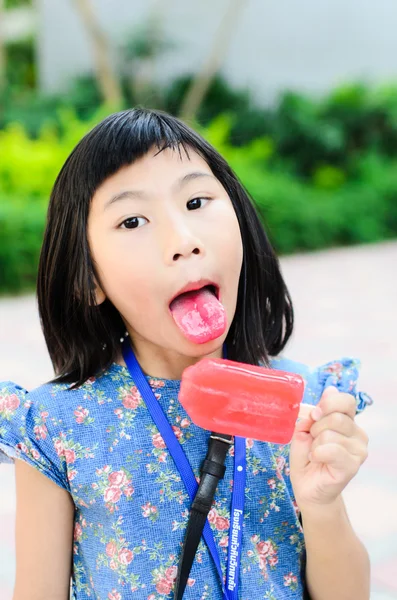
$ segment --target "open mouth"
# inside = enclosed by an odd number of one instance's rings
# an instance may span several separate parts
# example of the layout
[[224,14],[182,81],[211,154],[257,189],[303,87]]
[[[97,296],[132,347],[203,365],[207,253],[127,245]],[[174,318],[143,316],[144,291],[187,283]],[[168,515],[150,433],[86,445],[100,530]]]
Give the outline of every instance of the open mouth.
[[210,285],[203,286],[202,290],[203,289],[208,289],[219,301],[219,287],[213,284],[208,284]]
[[188,298],[198,294],[198,293],[202,291],[207,290],[217,298],[217,300],[220,300],[220,293],[219,286],[213,283],[201,284],[199,282],[195,284],[190,284],[181,290],[177,295],[173,297],[169,304],[170,309],[172,310],[173,304],[178,300],[184,297]]
[[226,331],[227,323],[226,312],[220,300],[220,291],[219,286],[209,281],[202,280],[198,282],[189,284],[180,290],[178,294],[172,299],[169,305],[170,312],[175,323],[187,339],[195,343],[201,344],[215,339],[222,335]]

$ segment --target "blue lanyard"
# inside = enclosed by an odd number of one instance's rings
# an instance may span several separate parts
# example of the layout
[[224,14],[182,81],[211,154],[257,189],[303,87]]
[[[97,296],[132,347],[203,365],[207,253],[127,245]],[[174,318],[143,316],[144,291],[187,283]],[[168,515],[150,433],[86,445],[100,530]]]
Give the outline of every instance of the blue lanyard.
[[[216,545],[211,528],[207,519],[203,531],[203,536],[215,564],[222,586],[223,600],[238,600],[238,582],[241,553],[245,493],[246,465],[246,445],[245,438],[235,437],[234,442],[234,479],[230,521],[226,585],[224,583],[220,561]],[[193,502],[198,486],[195,476],[186,455],[158,401],[155,396],[131,348],[128,338],[123,343],[123,353],[124,359],[134,383],[137,387],[178,469],[191,501]]]

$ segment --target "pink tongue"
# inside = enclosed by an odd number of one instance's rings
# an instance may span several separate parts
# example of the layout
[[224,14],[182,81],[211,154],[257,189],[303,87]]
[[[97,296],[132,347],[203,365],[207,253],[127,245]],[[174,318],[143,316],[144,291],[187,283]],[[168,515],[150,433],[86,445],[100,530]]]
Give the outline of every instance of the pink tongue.
[[183,294],[175,299],[171,304],[170,309],[175,322],[186,338],[193,342],[201,344],[217,338],[223,334],[227,325],[225,309],[213,293],[210,292],[208,288],[203,288]]

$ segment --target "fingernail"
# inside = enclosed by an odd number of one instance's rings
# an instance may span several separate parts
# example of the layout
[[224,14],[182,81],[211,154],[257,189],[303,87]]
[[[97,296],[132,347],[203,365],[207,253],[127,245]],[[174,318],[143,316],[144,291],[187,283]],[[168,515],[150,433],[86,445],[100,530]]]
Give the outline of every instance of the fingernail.
[[325,388],[324,393],[332,393],[339,392],[338,388],[335,386],[332,385]]
[[311,416],[314,421],[318,421],[323,415],[322,409],[318,407],[317,407],[313,409],[311,413]]

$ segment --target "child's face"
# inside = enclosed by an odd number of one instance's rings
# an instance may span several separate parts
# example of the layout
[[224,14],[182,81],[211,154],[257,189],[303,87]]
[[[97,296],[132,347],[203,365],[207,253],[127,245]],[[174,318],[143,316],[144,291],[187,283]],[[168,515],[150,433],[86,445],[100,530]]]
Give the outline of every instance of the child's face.
[[[122,168],[99,187],[93,198],[88,221],[88,235],[91,252],[96,265],[101,287],[97,293],[98,304],[107,296],[119,311],[135,344],[147,342],[182,355],[194,357],[212,353],[220,348],[227,334],[227,329],[222,337],[200,345],[187,340],[174,322],[169,307],[171,299],[188,283],[206,279],[219,286],[221,301],[225,308],[229,328],[235,313],[243,250],[238,222],[229,196],[203,159],[190,149],[190,161],[182,150],[180,155],[169,148],[157,154],[157,148],[131,165]],[[182,182],[181,178],[193,173],[202,173],[200,177],[192,177]],[[110,202],[121,193],[123,198]],[[191,201],[198,198],[210,198],[206,200]]]

